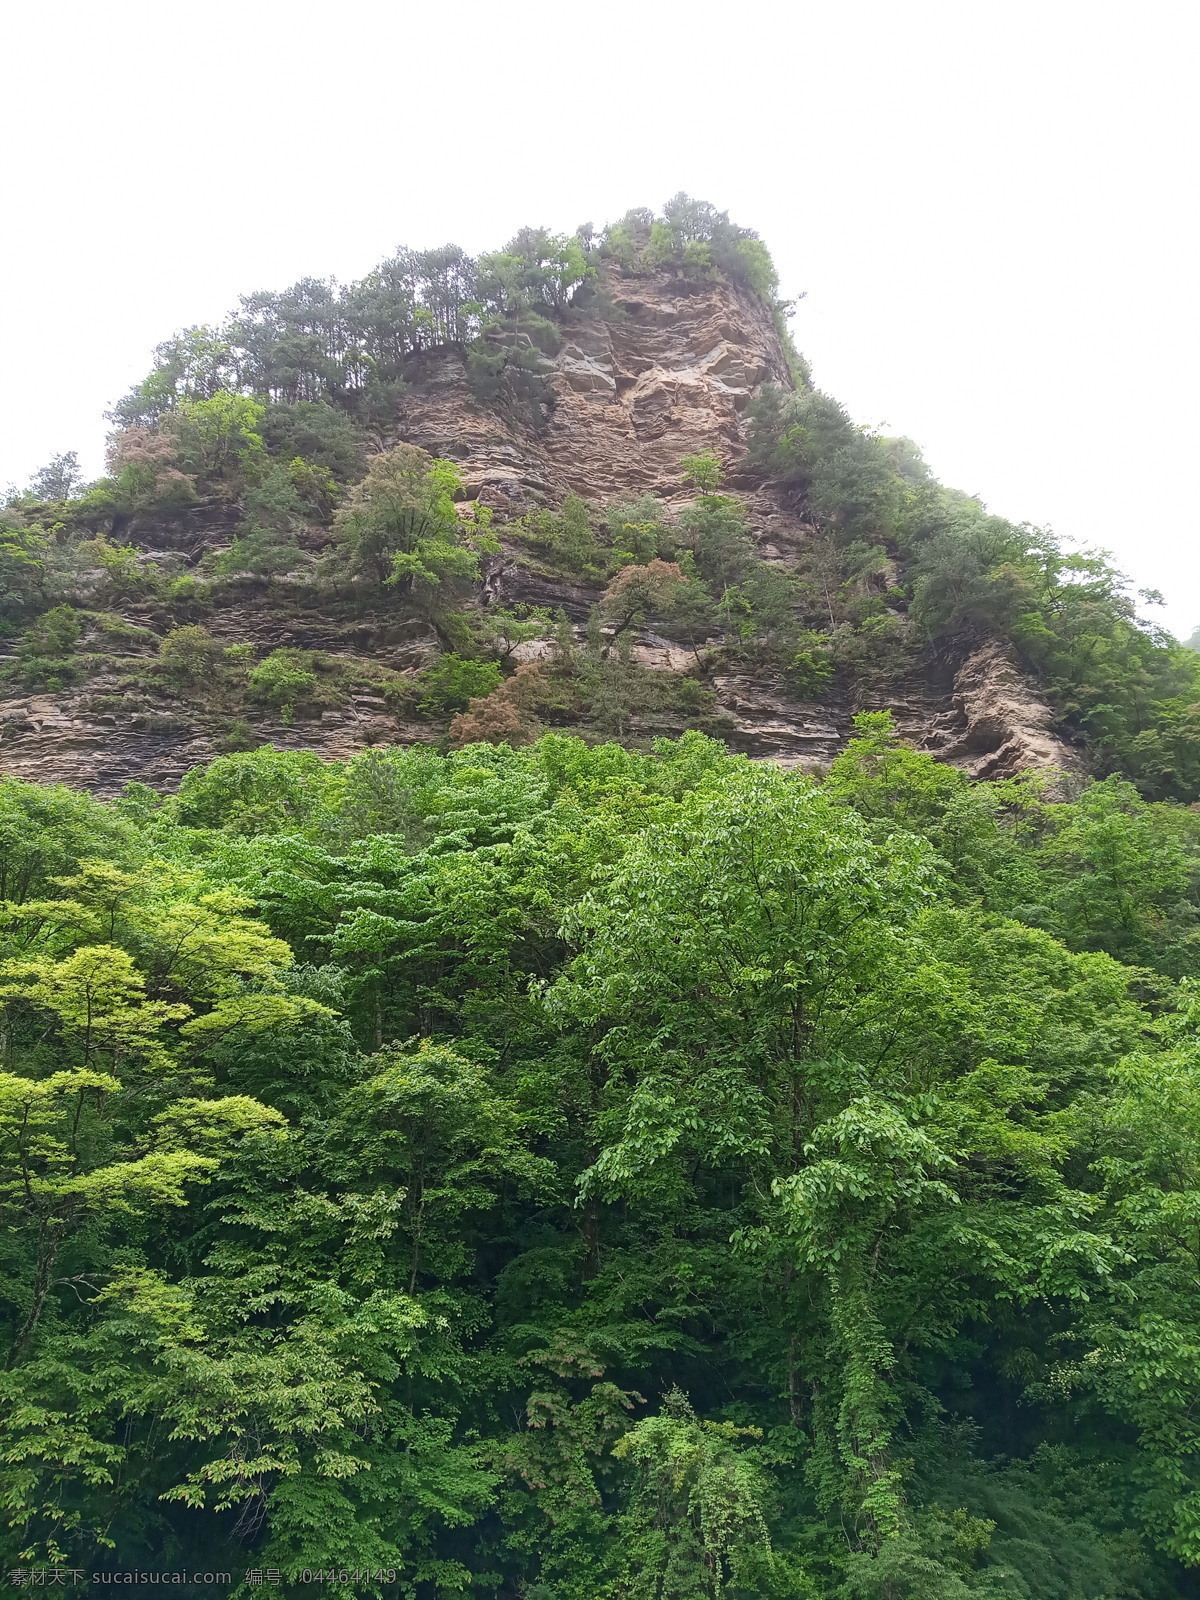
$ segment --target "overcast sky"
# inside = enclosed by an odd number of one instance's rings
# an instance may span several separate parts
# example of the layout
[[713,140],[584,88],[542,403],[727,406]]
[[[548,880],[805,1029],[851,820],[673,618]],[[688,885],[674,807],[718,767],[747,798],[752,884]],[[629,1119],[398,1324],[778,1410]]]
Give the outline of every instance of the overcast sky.
[[399,243],[494,248],[525,222],[571,230],[687,189],[762,233],[798,306],[794,331],[819,384],[846,402],[856,419],[913,436],[942,480],[981,496],[993,510],[1111,550],[1137,583],[1166,593],[1165,623],[1186,635],[1200,620],[1195,442],[1198,435],[1196,7],[1193,1],[800,0],[784,5],[613,0],[590,5],[442,0],[439,5],[159,0],[30,0],[5,7],[0,135],[4,209],[0,482],[22,482],[55,451],[76,448],[89,472],[101,471],[105,408],[147,370],[153,345],[181,325],[221,318],[241,293],[315,274],[357,278]]

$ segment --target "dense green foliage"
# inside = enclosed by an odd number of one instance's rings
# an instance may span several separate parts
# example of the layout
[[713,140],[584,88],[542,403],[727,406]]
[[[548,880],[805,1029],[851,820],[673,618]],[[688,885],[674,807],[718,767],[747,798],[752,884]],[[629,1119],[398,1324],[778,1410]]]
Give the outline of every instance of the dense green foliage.
[[[968,1600],[1158,1600],[1195,1593],[1200,1553],[1200,1035],[1200,657],[1143,622],[1113,567],[936,484],[912,444],[859,429],[795,361],[796,390],[760,393],[736,474],[711,450],[684,457],[673,502],[648,494],[493,515],[451,462],[385,439],[402,389],[451,348],[479,405],[537,430],[552,403],[542,372],[577,317],[610,314],[604,274],[667,273],[681,290],[724,279],[783,314],[766,248],[711,207],[680,197],[593,234],[525,229],[495,254],[401,251],[361,282],[250,295],[224,326],[179,334],[116,413],[107,477],[89,487],[63,453],[0,513],[0,673],[14,692],[77,696],[84,716],[130,710],[149,733],[197,723],[227,755],[188,774],[174,798],[134,783],[115,804],[0,778],[0,1506],[7,1563],[230,1570],[332,1571],[324,1595],[383,1592],[338,1571],[381,1569],[413,1600],[481,1593],[507,1600]],[[855,702],[938,668],[996,640],[1037,679],[1100,781],[1042,776],[984,786],[897,743],[887,716],[871,715],[820,781],[726,755],[712,680],[749,670],[798,698]],[[344,716],[356,700],[426,722],[430,746],[370,748],[345,764],[262,744],[296,724]],[[794,559],[764,559],[746,486],[758,476],[814,530]],[[495,600],[490,581],[508,562],[546,605]],[[635,638],[685,651],[686,672],[640,667]],[[355,650],[307,647],[343,626]]]
[[[645,753],[549,735],[528,748],[374,749],[342,765],[264,748],[193,770],[172,800],[134,784],[115,805],[14,780],[0,781],[0,1201],[4,1214],[0,1430],[6,1563],[211,1569],[307,1569],[395,1569],[394,1594],[629,1600],[842,1596],[844,1600],[1160,1600],[1189,1592],[1200,1555],[1200,1451],[1196,1437],[1200,1183],[1200,821],[1111,777],[1064,798],[1039,778],[983,786],[900,745],[876,714],[821,781],[736,759],[697,733]],[[469,658],[448,659],[430,694],[470,693]],[[347,1579],[322,1594],[375,1592]]]

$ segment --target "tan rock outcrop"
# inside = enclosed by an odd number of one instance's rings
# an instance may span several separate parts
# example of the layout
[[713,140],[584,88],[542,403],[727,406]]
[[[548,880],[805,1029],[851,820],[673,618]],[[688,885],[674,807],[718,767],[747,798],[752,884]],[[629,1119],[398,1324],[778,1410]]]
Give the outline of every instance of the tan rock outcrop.
[[960,666],[953,683],[953,710],[963,724],[957,737],[935,752],[943,759],[965,768],[973,777],[990,779],[1011,776],[1023,769],[1033,767],[1051,768],[1066,774],[1082,771],[1082,759],[1053,732],[1054,711],[1000,643],[991,640],[973,652]]
[[[746,453],[742,415],[755,392],[766,381],[790,385],[789,367],[770,313],[754,295],[728,283],[693,284],[667,274],[633,277],[614,269],[603,285],[612,309],[568,324],[563,349],[546,363],[543,374],[553,396],[552,414],[540,430],[502,419],[473,399],[462,358],[450,350],[433,354],[401,403],[396,435],[457,462],[471,491],[498,510],[559,501],[569,491],[600,501],[649,491],[668,499],[683,495],[678,462],[683,455],[714,448],[734,470]],[[779,505],[763,507],[796,533],[801,525]]]

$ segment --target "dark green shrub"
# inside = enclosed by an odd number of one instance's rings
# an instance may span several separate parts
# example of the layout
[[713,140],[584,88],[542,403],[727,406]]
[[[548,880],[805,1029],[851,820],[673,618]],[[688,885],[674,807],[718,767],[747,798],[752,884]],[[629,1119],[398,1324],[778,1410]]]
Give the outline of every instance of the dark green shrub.
[[83,665],[76,656],[76,648],[83,631],[84,617],[70,605],[59,605],[43,614],[21,636],[16,649],[16,664],[11,675],[23,686],[30,689],[58,690],[79,682],[83,675]]
[[484,697],[500,686],[503,676],[500,667],[493,661],[470,659],[452,653],[442,656],[438,662],[421,675],[423,692],[417,709],[428,716],[441,716],[465,710],[471,699]]

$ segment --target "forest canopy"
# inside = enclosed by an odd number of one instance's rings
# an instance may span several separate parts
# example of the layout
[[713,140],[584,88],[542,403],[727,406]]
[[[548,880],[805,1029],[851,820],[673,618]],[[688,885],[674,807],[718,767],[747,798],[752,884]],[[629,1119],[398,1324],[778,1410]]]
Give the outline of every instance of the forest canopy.
[[2,1442],[6,1563],[279,1571],[299,1594],[304,1572],[332,1571],[320,1593],[556,1597],[820,1596],[1159,1600],[1189,1592],[1200,1551],[1197,1409],[1199,821],[1112,778],[1065,793],[1045,775],[982,786],[897,742],[886,714],[872,714],[822,781],[734,757],[698,733],[641,753],[549,734],[527,748],[374,749],[343,763],[263,748],[194,768],[173,799],[134,784],[112,805],[57,788],[0,780],[0,1205],[4,1206]]

